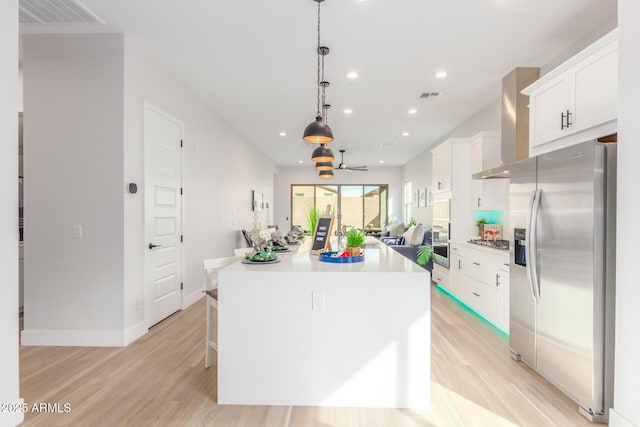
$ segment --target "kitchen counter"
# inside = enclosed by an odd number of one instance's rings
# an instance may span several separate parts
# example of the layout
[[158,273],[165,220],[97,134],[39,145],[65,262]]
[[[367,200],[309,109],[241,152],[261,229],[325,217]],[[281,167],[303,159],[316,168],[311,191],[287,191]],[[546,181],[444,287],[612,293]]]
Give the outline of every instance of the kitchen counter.
[[452,249],[456,246],[460,247],[461,246],[474,249],[492,254],[494,255],[503,256],[508,259],[509,257],[510,250],[497,249],[492,247],[475,244],[464,241],[465,242],[457,241],[452,241],[450,242]]
[[282,254],[280,263],[264,265],[233,264],[219,272],[218,355],[218,404],[227,404],[425,408],[429,406],[430,364],[430,274],[385,245],[366,248],[364,262],[345,264],[324,263],[307,252]]

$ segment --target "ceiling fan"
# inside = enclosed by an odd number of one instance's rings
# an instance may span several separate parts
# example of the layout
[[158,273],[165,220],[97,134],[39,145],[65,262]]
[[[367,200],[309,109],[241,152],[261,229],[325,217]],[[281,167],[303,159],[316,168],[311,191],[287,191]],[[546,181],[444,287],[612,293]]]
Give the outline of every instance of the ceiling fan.
[[340,150],[339,150],[341,154],[341,161],[337,168],[334,169],[337,170],[341,170],[350,172],[353,171],[368,171],[368,170],[367,166],[357,166],[353,167],[348,165],[344,163],[344,154],[346,150],[342,149]]

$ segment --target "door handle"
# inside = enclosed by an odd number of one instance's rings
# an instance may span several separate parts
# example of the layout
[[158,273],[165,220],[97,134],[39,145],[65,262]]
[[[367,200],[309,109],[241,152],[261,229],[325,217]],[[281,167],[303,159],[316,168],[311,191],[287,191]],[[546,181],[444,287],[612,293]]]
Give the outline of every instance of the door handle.
[[148,247],[150,248],[148,249],[154,249],[152,248],[163,246],[161,245],[156,245],[152,243],[149,243]]

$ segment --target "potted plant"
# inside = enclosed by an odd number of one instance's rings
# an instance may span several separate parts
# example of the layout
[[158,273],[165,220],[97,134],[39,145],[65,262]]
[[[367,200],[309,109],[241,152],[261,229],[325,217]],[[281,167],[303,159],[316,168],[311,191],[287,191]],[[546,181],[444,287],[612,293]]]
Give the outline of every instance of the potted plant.
[[350,256],[359,256],[361,252],[360,248],[363,242],[365,241],[366,237],[364,233],[354,228],[345,234],[346,242],[346,250]]
[[315,232],[315,230],[318,219],[321,215],[321,211],[317,208],[315,206],[310,209],[307,219],[309,228],[309,233],[312,237]]
[[433,260],[433,250],[432,246],[428,245],[424,245],[419,248],[417,252],[417,257],[416,262],[421,265],[426,265],[429,261]]

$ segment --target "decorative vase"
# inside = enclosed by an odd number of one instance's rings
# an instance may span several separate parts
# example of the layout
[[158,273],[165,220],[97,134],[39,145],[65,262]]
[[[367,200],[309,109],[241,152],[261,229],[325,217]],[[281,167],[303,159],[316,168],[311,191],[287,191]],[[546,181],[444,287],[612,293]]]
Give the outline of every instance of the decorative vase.
[[347,247],[346,250],[349,254],[351,256],[360,256],[361,252],[361,248],[359,247]]

